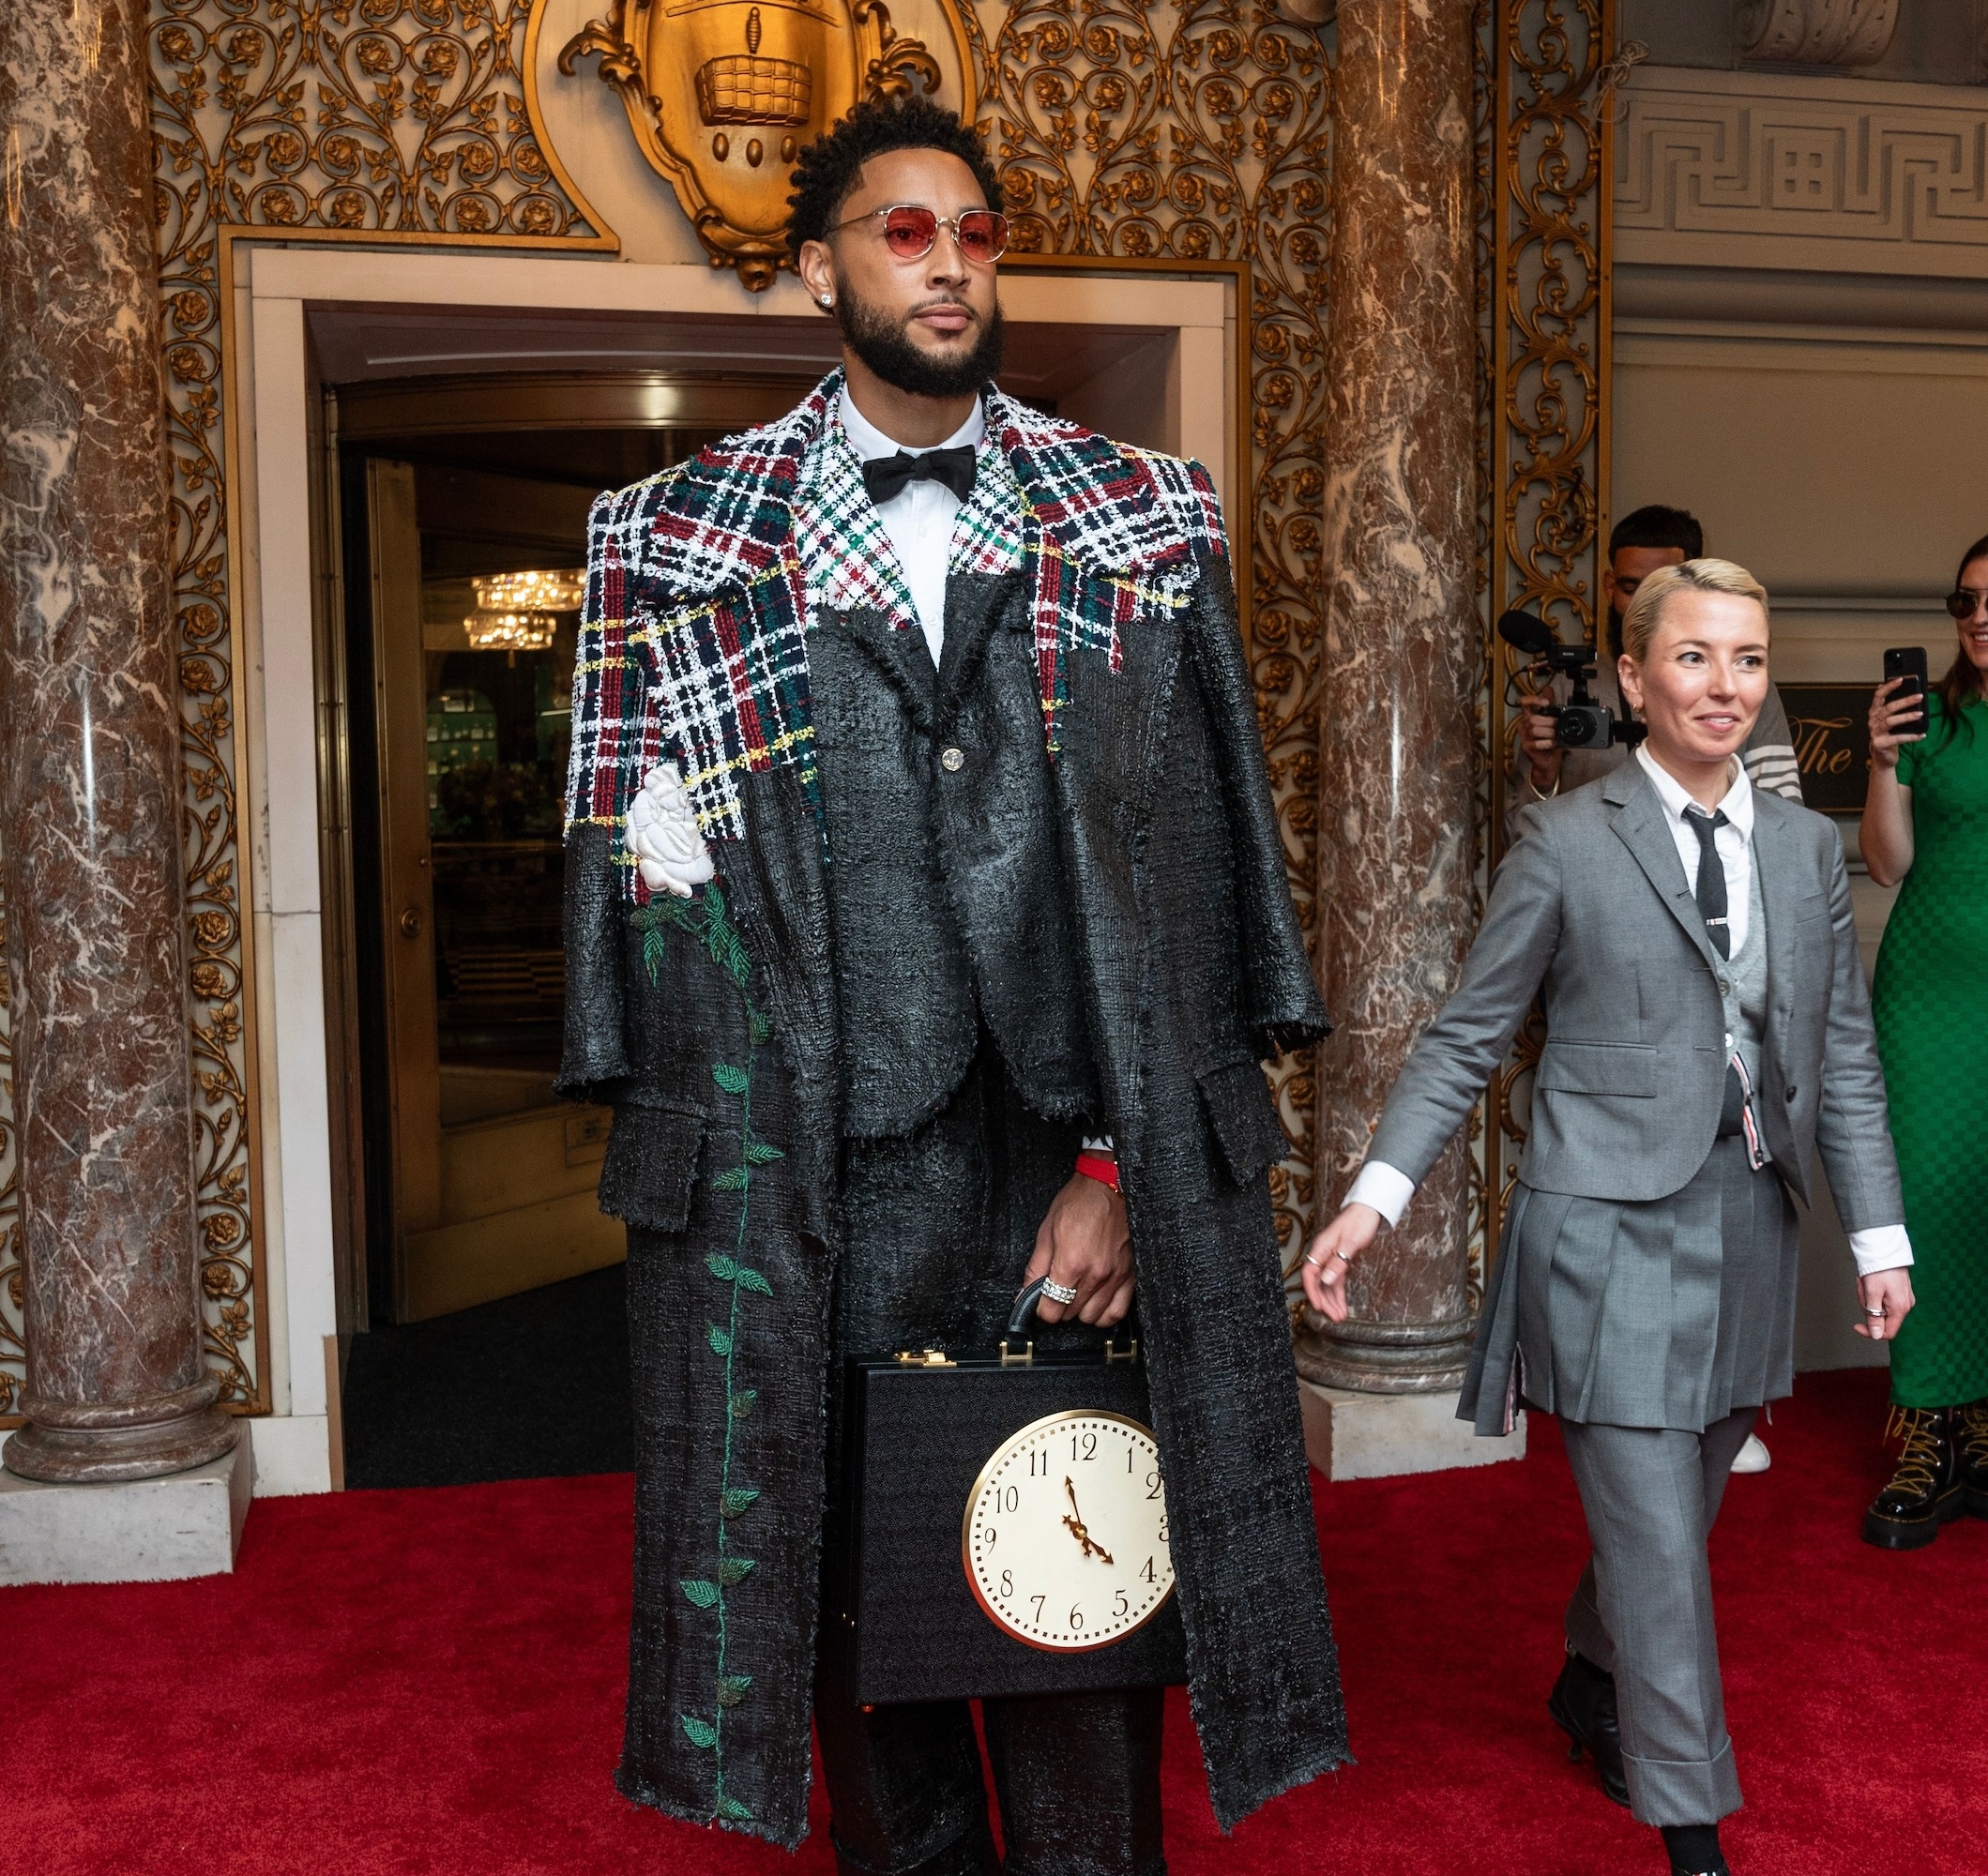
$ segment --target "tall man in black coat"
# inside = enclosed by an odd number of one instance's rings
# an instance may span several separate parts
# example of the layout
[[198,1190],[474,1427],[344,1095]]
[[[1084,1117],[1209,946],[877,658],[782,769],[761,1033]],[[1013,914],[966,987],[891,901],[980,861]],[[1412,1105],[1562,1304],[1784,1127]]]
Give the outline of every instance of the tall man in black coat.
[[[993,388],[1001,332],[994,267],[1006,242],[995,175],[975,133],[923,100],[861,107],[801,158],[792,234],[802,279],[842,332],[846,363],[787,417],[596,505],[575,698],[568,867],[569,1023],[562,1091],[616,1108],[600,1203],[628,1222],[638,1450],[636,1588],[622,1790],[669,1811],[796,1843],[805,1832],[811,1709],[818,1731],[842,1869],[962,1876],[996,1868],[975,1732],[964,1705],[860,1711],[815,1644],[824,1519],[834,1523],[841,1360],[907,1346],[991,1347],[1023,1282],[1047,1277],[1051,1334],[1093,1344],[1134,1309],[1147,1356],[1195,1716],[1222,1823],[1344,1759],[1343,1721],[1314,1533],[1266,1174],[1282,1147],[1258,1060],[1325,1030],[1287,891],[1213,488],[1201,469],[1040,416]],[[1161,1695],[1147,1691],[987,1702],[985,1719],[1010,1870],[1035,1876],[1148,1876],[1160,1870]]]

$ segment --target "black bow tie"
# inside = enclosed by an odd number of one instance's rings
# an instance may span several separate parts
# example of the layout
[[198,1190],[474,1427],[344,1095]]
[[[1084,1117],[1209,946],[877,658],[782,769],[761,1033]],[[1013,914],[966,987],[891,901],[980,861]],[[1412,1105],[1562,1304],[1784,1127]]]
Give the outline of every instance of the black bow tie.
[[936,448],[913,455],[902,450],[890,457],[870,461],[861,465],[863,477],[873,503],[881,507],[900,494],[913,480],[923,478],[934,480],[948,488],[963,504],[972,492],[977,472],[977,450],[969,445],[951,448]]

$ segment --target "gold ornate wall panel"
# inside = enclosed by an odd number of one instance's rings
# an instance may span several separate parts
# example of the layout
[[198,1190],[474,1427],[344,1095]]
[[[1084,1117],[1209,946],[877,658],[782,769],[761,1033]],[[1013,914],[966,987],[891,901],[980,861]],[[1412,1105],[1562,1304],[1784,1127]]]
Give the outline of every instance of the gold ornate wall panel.
[[[1497,10],[1494,68],[1496,88],[1493,336],[1493,543],[1488,619],[1510,607],[1537,612],[1569,643],[1595,641],[1599,534],[1607,513],[1610,306],[1608,269],[1614,101],[1607,83],[1614,55],[1614,0],[1492,0]],[[1492,1082],[1484,1113],[1482,1246],[1495,1247],[1525,1136],[1525,1106],[1539,1037],[1524,1032],[1512,1056]],[[1487,633],[1485,702],[1490,856],[1502,855],[1517,712],[1519,666],[1507,646]]]
[[[1322,384],[1328,246],[1331,72],[1316,31],[1282,21],[1254,0],[1017,0],[1010,6],[980,5],[980,121],[1008,193],[1019,251],[1150,260],[1240,259],[1250,263],[1249,462],[1247,512],[1229,517],[1252,591],[1252,647],[1261,721],[1295,892],[1309,939],[1315,937],[1316,673],[1321,618]],[[1289,1059],[1278,1073],[1278,1100],[1291,1152],[1271,1176],[1287,1265],[1298,1255],[1311,1208],[1310,1134],[1315,1092],[1311,1059]]]

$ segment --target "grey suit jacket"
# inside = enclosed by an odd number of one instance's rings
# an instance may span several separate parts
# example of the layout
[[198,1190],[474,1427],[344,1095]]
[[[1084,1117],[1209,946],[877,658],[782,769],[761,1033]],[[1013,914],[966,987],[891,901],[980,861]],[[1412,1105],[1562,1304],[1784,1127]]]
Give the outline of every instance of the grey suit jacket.
[[[1681,1190],[1706,1161],[1717,1131],[1726,1060],[1717,951],[1710,945],[1656,792],[1640,764],[1631,764],[1587,787],[1525,810],[1520,838],[1500,867],[1456,993],[1418,1042],[1387,1103],[1369,1153],[1419,1183],[1500,1064],[1536,993],[1542,997],[1547,1026],[1519,1179],[1534,1190],[1616,1201],[1655,1201]],[[1905,1216],[1840,840],[1828,819],[1771,794],[1756,790],[1753,856],[1760,872],[1768,951],[1768,1016],[1759,1088],[1764,1141],[1783,1179],[1805,1203],[1818,1147],[1846,1230],[1897,1223]]]

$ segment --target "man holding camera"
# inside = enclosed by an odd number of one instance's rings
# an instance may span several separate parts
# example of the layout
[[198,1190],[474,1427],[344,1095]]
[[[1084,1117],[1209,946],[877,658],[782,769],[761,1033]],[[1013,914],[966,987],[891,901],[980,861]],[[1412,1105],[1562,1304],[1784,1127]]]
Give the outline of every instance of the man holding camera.
[[[1633,511],[1611,530],[1609,561],[1601,579],[1608,604],[1605,656],[1590,687],[1595,701],[1620,721],[1626,712],[1615,668],[1622,653],[1623,614],[1643,581],[1662,567],[1704,556],[1703,528],[1694,516],[1679,508],[1652,504]],[[1630,746],[1617,742],[1598,747],[1562,748],[1556,719],[1536,704],[1526,709],[1520,732],[1513,808],[1586,785],[1618,768],[1630,756]],[[1777,690],[1770,683],[1759,718],[1740,755],[1753,785],[1799,803],[1802,796],[1790,727]],[[1555,681],[1552,702],[1565,704],[1565,684]]]

